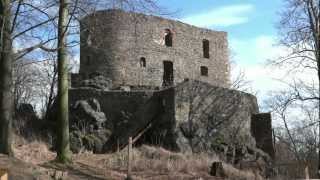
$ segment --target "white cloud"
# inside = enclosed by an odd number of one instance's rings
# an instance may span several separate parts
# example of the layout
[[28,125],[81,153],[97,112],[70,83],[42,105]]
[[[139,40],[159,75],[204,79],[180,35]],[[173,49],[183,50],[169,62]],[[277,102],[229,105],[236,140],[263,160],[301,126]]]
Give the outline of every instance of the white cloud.
[[265,99],[269,91],[275,91],[283,89],[288,88],[284,82],[291,82],[295,79],[300,79],[307,83],[311,83],[316,82],[316,76],[315,72],[310,70],[300,71],[296,71],[288,73],[291,67],[277,67],[269,65],[266,65],[268,59],[274,59],[280,56],[286,55],[289,51],[284,47],[276,46],[276,39],[272,36],[263,35],[250,39],[231,39],[230,45],[236,56],[233,58],[237,65],[232,72],[232,76],[235,77],[240,71],[244,71],[247,79],[252,83],[252,88],[258,92],[258,99],[261,103]]
[[216,26],[225,27],[233,25],[241,24],[245,23],[249,21],[249,14],[254,10],[254,6],[250,4],[240,4],[236,5],[233,5],[225,6],[217,8],[198,14],[191,15],[183,18],[180,20],[186,23],[201,27],[207,27]]
[[252,64],[263,63],[270,59],[274,59],[286,53],[286,48],[282,47],[276,45],[276,40],[273,36],[265,35],[261,35],[250,39],[230,39],[230,47],[232,51],[235,55],[234,60],[238,62],[248,64]]

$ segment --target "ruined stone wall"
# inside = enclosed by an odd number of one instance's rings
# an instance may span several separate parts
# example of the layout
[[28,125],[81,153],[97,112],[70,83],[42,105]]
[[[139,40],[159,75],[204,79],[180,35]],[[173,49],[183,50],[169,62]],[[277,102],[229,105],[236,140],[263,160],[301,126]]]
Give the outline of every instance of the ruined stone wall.
[[[200,81],[193,81],[189,80],[170,88],[157,91],[133,91],[129,92],[119,91],[105,91],[88,88],[82,88],[70,89],[70,101],[71,105],[80,100],[86,100],[92,98],[97,99],[101,106],[101,111],[105,113],[108,121],[111,121],[114,127],[113,139],[107,147],[111,147],[117,137],[127,142],[127,136],[132,135],[147,126],[149,122],[153,123],[152,128],[140,139],[145,143],[157,144],[172,150],[183,151],[191,151],[198,152],[205,151],[209,152],[214,150],[214,148],[226,144],[231,146],[242,145],[246,145],[250,147],[256,147],[255,139],[252,132],[259,130],[256,126],[251,123],[253,114],[259,113],[256,97],[246,93],[214,86]],[[265,128],[271,129],[269,126]]]
[[252,129],[251,127],[251,132],[255,139],[257,144],[257,147],[261,149],[270,155],[270,157],[274,158],[275,154],[275,151],[273,145],[273,141],[272,124],[271,113],[259,113],[261,114],[256,114],[252,116],[251,123]]
[[128,137],[137,135],[142,130],[148,126],[151,121],[153,126],[147,136],[140,139],[145,143],[155,144],[160,143],[165,147],[172,150],[178,150],[175,143],[174,128],[174,88],[161,91],[133,91],[129,92],[119,91],[104,91],[91,88],[77,88],[69,90],[70,94],[69,99],[71,108],[81,100],[87,101],[91,99],[96,99],[99,103],[101,107],[101,111],[105,114],[108,124],[112,124],[112,135],[106,143],[104,147],[104,151],[115,151],[117,147],[117,142],[121,145],[127,143]]
[[[174,83],[176,84],[182,81],[186,78],[200,80],[218,86],[229,87],[229,69],[227,33],[198,28],[190,25],[175,21],[153,16],[133,13],[129,13],[118,10],[105,10],[86,17],[81,21],[81,42],[80,73],[88,76],[92,73],[98,73],[104,75],[112,80],[115,88],[120,85],[141,86],[162,86],[163,82],[164,68],[163,61],[171,61],[173,64],[173,69]],[[172,47],[165,46],[164,35],[168,28],[172,35]],[[209,40],[209,58],[204,58],[203,47],[203,39]],[[208,67],[208,76],[202,76],[200,70],[201,66]],[[145,67],[140,58],[145,58]]]
[[70,106],[73,106],[77,101],[82,100],[86,100],[92,98],[94,98],[98,100],[101,106],[101,111],[105,113],[107,119],[115,124],[119,124],[121,127],[121,120],[125,119],[124,116],[131,116],[137,111],[140,106],[148,101],[154,95],[154,91],[138,91],[134,92],[114,91],[107,91],[99,90],[91,88],[76,88],[74,89],[69,89],[69,96]]
[[251,119],[252,115],[258,113],[259,110],[256,98],[252,95],[238,91],[212,86],[209,84],[198,81],[186,81],[177,87],[175,99],[175,118],[177,123],[183,134],[179,140],[183,144],[188,142],[194,145],[194,151],[201,151],[213,148],[215,145],[226,144],[234,146],[239,145],[246,145],[250,147],[255,147],[255,140],[251,133]]

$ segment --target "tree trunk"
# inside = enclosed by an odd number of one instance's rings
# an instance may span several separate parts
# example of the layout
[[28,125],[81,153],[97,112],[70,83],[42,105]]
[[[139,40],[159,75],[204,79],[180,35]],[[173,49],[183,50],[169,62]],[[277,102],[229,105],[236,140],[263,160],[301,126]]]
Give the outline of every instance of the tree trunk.
[[[320,98],[320,0],[318,2],[318,12],[317,23],[318,27],[316,27],[317,34],[316,35],[316,55],[317,66],[318,76],[318,98]],[[318,169],[318,176],[320,179],[320,99],[318,99],[318,134]]]
[[[316,56],[317,63],[318,79],[318,98],[320,98],[320,46],[319,48],[320,42],[320,30],[318,33],[318,44],[316,52],[317,52],[317,58]],[[317,168],[318,172],[317,172],[319,179],[320,177],[320,99],[318,99],[318,170]]]
[[[320,101],[318,98],[318,165],[317,172],[319,179],[320,177]],[[320,64],[319,59],[320,61],[319,52],[318,50],[317,57],[317,65],[318,71],[317,69],[318,73],[318,95],[320,98],[320,71],[319,67],[320,69]],[[319,41],[318,43],[320,43]]]
[[67,163],[71,161],[71,155],[69,137],[69,129],[68,108],[68,73],[67,50],[66,44],[67,40],[67,36],[68,16],[68,4],[69,4],[68,0],[60,0],[59,14],[58,31],[58,123],[58,141],[57,160],[62,163]]
[[0,74],[0,153],[6,154],[13,157],[12,146],[12,121],[13,101],[11,87],[12,89],[12,64],[11,60],[12,50],[11,29],[10,18],[10,0],[2,0],[0,3],[0,23],[1,27],[0,40],[1,45]]

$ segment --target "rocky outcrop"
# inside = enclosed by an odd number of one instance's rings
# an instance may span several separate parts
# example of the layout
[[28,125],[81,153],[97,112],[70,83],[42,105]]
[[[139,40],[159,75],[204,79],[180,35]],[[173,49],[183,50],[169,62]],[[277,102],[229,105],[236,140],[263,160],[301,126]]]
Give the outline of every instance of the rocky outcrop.
[[156,144],[172,150],[179,151],[207,152],[214,151],[217,144],[228,144],[233,146],[239,144],[245,145],[249,147],[255,147],[255,140],[251,133],[251,116],[259,112],[256,100],[254,96],[241,92],[213,86],[199,81],[188,81],[171,88],[157,91],[107,91],[88,89],[72,89],[70,93],[71,111],[72,115],[71,126],[87,126],[82,128],[87,132],[100,129],[108,129],[112,134],[112,141],[105,145],[106,149],[111,149],[116,150],[115,146],[126,142],[129,136],[134,136],[150,124],[152,122],[152,127],[141,138],[140,143]]
[[144,132],[145,129],[155,125],[154,123],[158,118],[162,116],[163,111],[163,107],[161,103],[161,100],[159,96],[153,96],[153,97],[139,107],[138,107],[137,111],[133,114],[122,112],[119,121],[121,125],[118,124],[114,132],[110,138],[104,146],[104,152],[110,152],[117,150],[118,148],[122,149],[126,146],[128,142],[128,138],[130,137],[134,138]]
[[249,94],[237,91],[209,85],[209,84],[198,81],[193,81],[189,80],[177,86],[175,96],[175,110],[176,132],[178,136],[177,142],[179,146],[183,147],[182,150],[186,150],[185,146],[189,146],[188,149],[194,152],[205,152],[212,151],[216,144],[223,143],[233,145],[239,144],[246,145],[250,147],[255,147],[255,139],[252,137],[250,124],[252,115],[258,113],[259,111],[256,98]]
[[216,144],[214,148],[216,150],[213,152],[219,156],[221,160],[228,163],[233,165],[239,169],[246,170],[253,170],[257,172],[259,172],[260,175],[264,177],[272,177],[275,173],[274,168],[273,170],[272,158],[266,153],[259,149],[255,147],[251,147],[244,145],[239,144],[239,145],[217,144]]
[[99,102],[95,98],[91,98],[86,100],[80,100],[71,105],[70,110],[70,132],[71,150],[74,152],[78,152],[82,149],[91,150],[94,152],[99,153],[102,151],[102,147],[108,139],[112,131],[113,127],[112,123],[109,122],[103,112],[101,112],[101,108]]
[[[76,101],[75,103],[71,105],[70,109],[71,113],[70,124],[71,122],[71,129],[75,129],[79,128],[89,132],[90,131],[102,129],[105,125],[110,126],[110,124],[106,124],[107,122],[106,116],[105,116],[104,112],[101,112],[101,108],[99,103],[97,99],[91,98],[89,99]],[[113,127],[108,127],[108,128],[112,128]]]
[[100,131],[90,132],[72,131],[70,134],[70,145],[71,151],[75,153],[79,153],[81,151],[86,150],[91,151],[95,153],[102,153],[103,151],[103,145],[107,142],[108,138],[111,134],[111,132],[107,130],[102,130]]

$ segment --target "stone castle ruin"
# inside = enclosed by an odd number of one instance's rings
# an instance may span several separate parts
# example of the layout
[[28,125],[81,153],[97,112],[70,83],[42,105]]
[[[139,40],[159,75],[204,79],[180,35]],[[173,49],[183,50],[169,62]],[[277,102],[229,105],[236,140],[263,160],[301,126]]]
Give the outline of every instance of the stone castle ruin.
[[113,88],[121,86],[142,87],[157,87],[175,85],[181,82],[186,78],[199,80],[216,86],[225,87],[229,87],[229,66],[228,55],[227,34],[224,32],[213,31],[199,28],[182,23],[153,16],[148,16],[140,14],[133,14],[110,10],[95,13],[84,18],[81,25],[82,30],[81,39],[80,70],[79,74],[83,77],[90,77],[99,74],[111,79]]
[[126,146],[128,138],[141,136],[135,145],[146,143],[161,146],[172,151],[214,152],[219,154],[228,161],[235,164],[260,158],[267,162],[269,158],[274,156],[270,114],[260,114],[255,96],[242,92],[230,89],[230,74],[228,52],[227,33],[199,28],[184,23],[155,16],[126,12],[118,10],[103,10],[87,16],[81,20],[81,40],[80,69],[79,74],[71,74],[70,101],[71,139],[73,152],[83,148],[90,149],[97,153],[116,151]]

